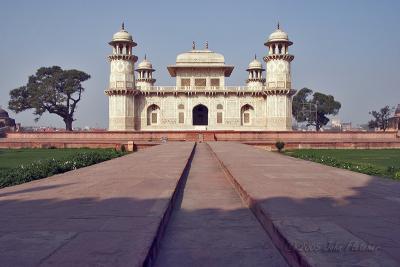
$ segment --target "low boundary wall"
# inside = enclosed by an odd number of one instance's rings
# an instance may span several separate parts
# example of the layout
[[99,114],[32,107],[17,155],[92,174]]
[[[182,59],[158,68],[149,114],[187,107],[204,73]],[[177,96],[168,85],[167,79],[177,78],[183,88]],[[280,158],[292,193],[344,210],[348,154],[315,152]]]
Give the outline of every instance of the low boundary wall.
[[263,131],[145,131],[137,132],[127,131],[123,132],[111,131],[93,132],[83,131],[81,132],[13,132],[7,133],[5,138],[0,138],[0,148],[43,147],[74,148],[81,147],[104,148],[119,148],[123,145],[127,145],[133,142],[138,149],[159,144],[166,141],[235,141],[271,150],[275,149],[275,142],[279,140],[285,142],[287,149],[312,148],[400,148],[400,136],[397,131],[379,132],[305,132],[291,131],[285,132]]

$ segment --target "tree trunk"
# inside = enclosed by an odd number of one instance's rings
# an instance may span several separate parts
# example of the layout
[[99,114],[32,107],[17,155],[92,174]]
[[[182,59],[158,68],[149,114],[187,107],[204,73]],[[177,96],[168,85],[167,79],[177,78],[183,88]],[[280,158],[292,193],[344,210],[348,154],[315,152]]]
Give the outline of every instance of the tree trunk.
[[71,118],[64,118],[64,121],[66,126],[66,130],[68,131],[72,131],[72,125],[73,119]]

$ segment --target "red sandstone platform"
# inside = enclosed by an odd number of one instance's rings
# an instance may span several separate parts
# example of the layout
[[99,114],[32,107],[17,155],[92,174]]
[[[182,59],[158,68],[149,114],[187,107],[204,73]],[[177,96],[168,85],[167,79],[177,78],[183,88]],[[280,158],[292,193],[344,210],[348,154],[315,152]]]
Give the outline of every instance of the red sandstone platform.
[[210,146],[224,167],[236,189],[263,225],[289,263],[294,266],[400,266],[400,186],[399,182],[326,166],[285,156],[236,143],[212,142]]
[[218,142],[200,143],[193,153],[193,142],[171,142],[120,158],[56,176],[0,190],[0,252],[1,266],[153,266],[284,266],[288,264],[292,266],[400,266],[400,182],[365,175],[292,158],[235,142]]
[[187,164],[194,145],[193,143],[166,144],[116,159],[48,178],[0,190],[0,266],[141,266],[146,261],[151,260],[153,247],[165,223],[175,190]]

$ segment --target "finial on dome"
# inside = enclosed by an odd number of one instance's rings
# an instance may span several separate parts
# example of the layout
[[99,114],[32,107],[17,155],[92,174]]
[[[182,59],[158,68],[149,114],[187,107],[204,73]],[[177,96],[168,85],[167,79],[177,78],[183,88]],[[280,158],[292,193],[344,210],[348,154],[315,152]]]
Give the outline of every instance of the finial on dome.
[[145,54],[144,59],[147,60],[147,54]]
[[195,50],[195,41],[192,41],[192,50]]
[[257,58],[256,53],[254,56],[255,61]]
[[205,44],[205,48],[208,49],[208,41],[206,41]]
[[280,24],[278,20],[277,25],[277,29],[280,29]]
[[125,22],[122,22],[121,29],[124,30],[125,30],[124,23]]

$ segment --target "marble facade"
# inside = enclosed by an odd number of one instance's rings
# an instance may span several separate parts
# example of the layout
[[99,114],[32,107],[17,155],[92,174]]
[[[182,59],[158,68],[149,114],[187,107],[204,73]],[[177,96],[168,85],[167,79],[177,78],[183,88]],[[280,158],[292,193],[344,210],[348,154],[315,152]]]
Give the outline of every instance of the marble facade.
[[291,87],[291,81],[290,64],[294,57],[288,53],[288,48],[292,43],[285,32],[278,27],[264,44],[268,47],[268,54],[264,57],[267,73],[265,78],[263,65],[255,57],[248,67],[248,78],[245,86],[225,86],[225,79],[231,75],[234,66],[226,65],[224,56],[208,49],[208,43],[204,49],[196,49],[194,42],[192,50],[178,55],[175,64],[167,67],[171,77],[176,79],[176,86],[156,86],[153,76],[154,69],[147,57],[135,68],[137,58],[131,51],[137,45],[124,27],[114,35],[110,44],[114,50],[109,57],[111,67],[109,87],[105,92],[109,99],[109,131],[178,130],[254,130],[292,131],[292,96],[295,91]]

